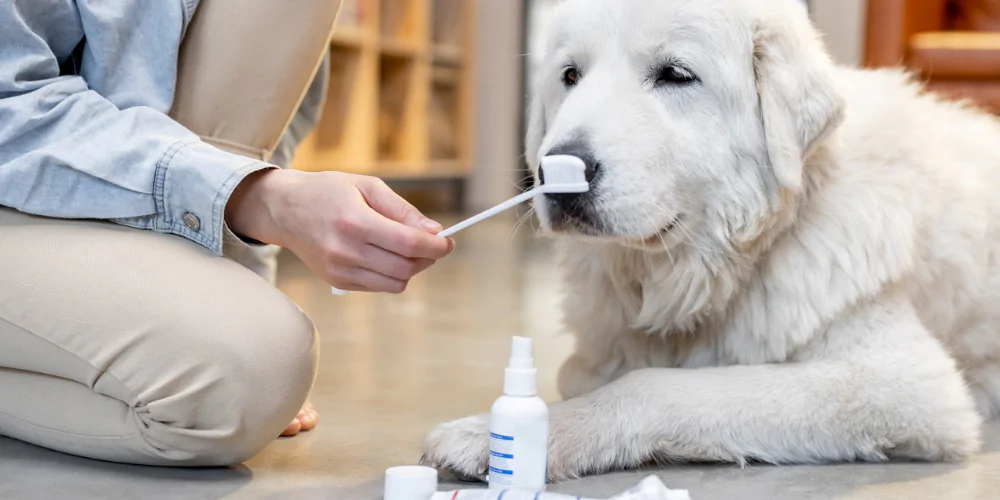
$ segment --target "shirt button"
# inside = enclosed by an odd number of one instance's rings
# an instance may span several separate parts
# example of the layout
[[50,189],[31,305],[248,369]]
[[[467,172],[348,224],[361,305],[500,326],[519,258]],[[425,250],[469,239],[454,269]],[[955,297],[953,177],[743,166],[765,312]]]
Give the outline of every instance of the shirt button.
[[192,231],[197,232],[199,231],[201,226],[200,219],[195,215],[189,212],[183,215],[182,219],[186,227]]

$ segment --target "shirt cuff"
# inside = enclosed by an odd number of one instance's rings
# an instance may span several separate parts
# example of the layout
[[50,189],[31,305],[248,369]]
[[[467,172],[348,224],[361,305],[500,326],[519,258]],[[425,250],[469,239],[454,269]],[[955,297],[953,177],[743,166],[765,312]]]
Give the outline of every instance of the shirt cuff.
[[153,229],[158,232],[178,235],[200,244],[216,254],[221,256],[224,241],[253,245],[258,243],[240,238],[231,231],[225,221],[225,207],[231,195],[239,183],[251,173],[276,166],[226,152],[196,139],[177,143],[163,156],[157,166],[154,179],[153,195],[156,206],[156,215]]

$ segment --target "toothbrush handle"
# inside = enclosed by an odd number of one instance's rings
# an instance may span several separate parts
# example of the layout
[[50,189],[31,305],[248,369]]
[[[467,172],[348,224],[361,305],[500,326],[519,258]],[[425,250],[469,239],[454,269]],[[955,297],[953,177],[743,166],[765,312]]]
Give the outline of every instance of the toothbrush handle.
[[524,202],[529,200],[538,194],[540,194],[540,190],[536,189],[532,189],[523,193],[500,204],[465,220],[439,233],[438,236],[445,237],[449,237],[466,228],[498,214]]
[[[537,188],[525,192],[498,205],[474,216],[439,233],[437,236],[444,237],[448,237],[453,235],[462,230],[529,200],[535,196],[543,192]],[[333,295],[342,296],[347,295],[351,292],[341,290],[336,288],[332,288]]]

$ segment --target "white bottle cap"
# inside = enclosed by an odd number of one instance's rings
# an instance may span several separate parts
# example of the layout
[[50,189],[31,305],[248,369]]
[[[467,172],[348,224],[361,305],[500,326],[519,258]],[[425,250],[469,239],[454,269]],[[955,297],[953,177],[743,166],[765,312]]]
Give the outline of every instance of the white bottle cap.
[[434,468],[418,466],[401,466],[387,469],[384,488],[384,500],[430,500],[437,491],[438,483],[438,472]]
[[504,394],[511,396],[531,397],[537,395],[537,371],[534,366],[532,354],[532,339],[514,336],[512,342],[512,348],[508,366],[505,371]]

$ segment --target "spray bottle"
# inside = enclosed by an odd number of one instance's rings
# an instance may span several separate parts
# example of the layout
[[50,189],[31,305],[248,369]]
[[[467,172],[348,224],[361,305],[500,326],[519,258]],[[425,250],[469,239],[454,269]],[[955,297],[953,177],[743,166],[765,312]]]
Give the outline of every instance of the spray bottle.
[[504,393],[493,405],[490,418],[489,488],[494,490],[515,489],[542,492],[546,490],[549,425],[549,411],[544,401],[537,396],[537,371],[533,363],[531,338],[514,337],[508,366],[505,372]]

